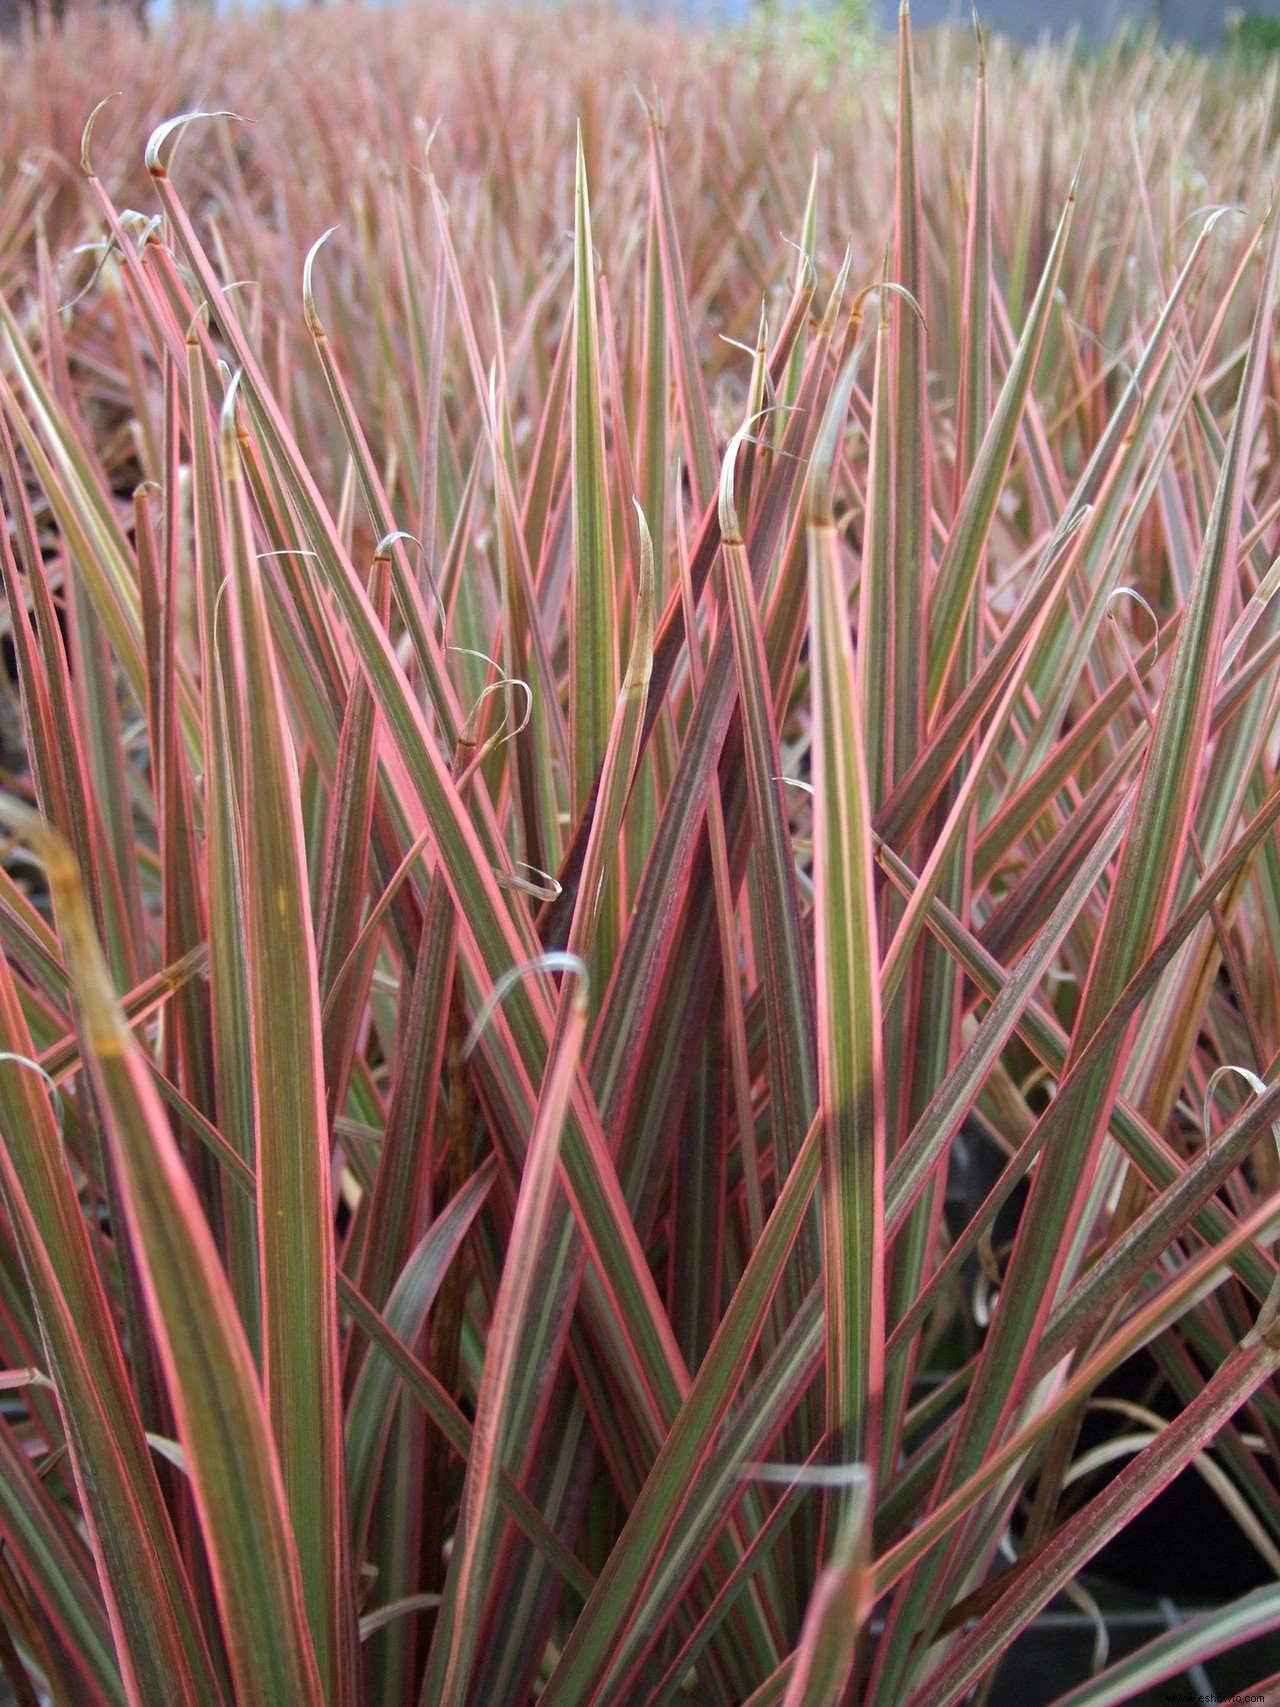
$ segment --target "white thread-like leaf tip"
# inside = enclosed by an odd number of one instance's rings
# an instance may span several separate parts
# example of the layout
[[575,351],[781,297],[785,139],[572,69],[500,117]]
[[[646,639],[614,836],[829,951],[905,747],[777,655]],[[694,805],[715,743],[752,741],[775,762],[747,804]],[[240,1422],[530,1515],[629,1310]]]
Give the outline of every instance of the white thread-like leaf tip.
[[867,1465],[860,1463],[844,1465],[793,1465],[765,1462],[748,1462],[735,1471],[738,1479],[785,1486],[800,1485],[830,1488],[863,1489],[871,1485],[871,1471]]
[[0,1062],[9,1062],[29,1068],[42,1078],[48,1087],[54,1110],[55,1121],[60,1142],[64,1139],[65,1112],[61,1091],[55,1080],[39,1061],[22,1054],[3,1050],[0,1054]]
[[165,169],[160,158],[160,150],[171,135],[197,119],[228,118],[249,123],[233,111],[223,109],[212,111],[191,111],[164,121],[151,132],[144,153],[145,166],[151,175],[164,175]]
[[584,994],[589,982],[588,968],[579,956],[565,951],[553,950],[510,968],[500,976],[478,1012],[461,1050],[463,1061],[468,1060],[485,1027],[501,1002],[522,978],[534,972],[559,970],[574,973],[579,980],[579,992]]
[[80,160],[83,171],[90,177],[95,176],[90,159],[89,152],[92,129],[100,112],[112,100],[120,97],[123,91],[117,91],[101,99],[94,107],[86,120],[82,135]]
[[242,370],[237,370],[230,378],[224,397],[219,420],[221,458],[224,478],[230,480],[238,478],[240,473],[238,448],[236,434],[236,400],[242,376]]
[[337,230],[337,226],[332,226],[322,233],[309,248],[304,263],[302,277],[302,290],[304,313],[309,329],[314,337],[324,337],[324,328],[315,306],[313,283],[313,270],[315,259],[321,247]]

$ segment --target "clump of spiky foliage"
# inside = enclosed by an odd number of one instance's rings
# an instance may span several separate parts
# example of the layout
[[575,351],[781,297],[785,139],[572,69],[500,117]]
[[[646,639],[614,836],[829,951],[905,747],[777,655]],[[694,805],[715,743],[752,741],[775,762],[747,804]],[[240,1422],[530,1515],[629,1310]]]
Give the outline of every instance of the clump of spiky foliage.
[[[1048,53],[980,67],[955,38],[862,53],[857,83],[813,76],[803,43],[771,60],[593,17],[346,11],[274,25],[186,23],[161,42],[93,35],[5,60],[10,138],[0,198],[0,554],[23,723],[4,813],[15,840],[0,879],[0,1335],[7,1397],[0,1423],[0,1662],[23,1702],[203,1704],[829,1702],[944,1707],[992,1672],[1015,1635],[1188,1464],[1204,1465],[1249,1545],[1280,1569],[1275,1305],[1280,919],[1277,780],[1275,228],[1248,211],[1271,171],[1274,88],[1150,50],[1080,66]],[[1181,1627],[1075,1692],[1073,1704],[1121,1701],[1280,1623],[1274,1586]],[[1077,1437],[1105,1377],[1145,1347],[1166,1381],[1160,1410],[1124,1402],[1105,1487]],[[996,1161],[985,1200],[947,1197],[980,1130]],[[200,102],[253,115],[160,122],[137,176],[129,136]],[[79,116],[118,80],[77,171]],[[1026,1196],[1011,1244],[995,1218],[1015,1191]]]

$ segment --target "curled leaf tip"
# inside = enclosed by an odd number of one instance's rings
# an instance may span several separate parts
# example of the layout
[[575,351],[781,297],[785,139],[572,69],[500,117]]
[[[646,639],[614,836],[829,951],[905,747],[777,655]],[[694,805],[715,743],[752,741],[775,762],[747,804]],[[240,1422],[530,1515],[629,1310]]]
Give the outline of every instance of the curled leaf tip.
[[462,1060],[469,1059],[485,1028],[505,996],[524,978],[534,973],[548,971],[572,972],[578,980],[574,1003],[585,1003],[589,981],[588,968],[579,956],[563,950],[552,950],[510,968],[500,976],[479,1010],[462,1048]]
[[645,514],[638,498],[633,494],[632,501],[636,511],[640,541],[640,560],[634,632],[631,651],[623,691],[647,692],[652,670],[655,611],[654,555],[652,538]]
[[510,711],[474,756],[458,780],[459,789],[496,747],[523,734],[533,716],[533,698],[531,686],[524,678],[510,676],[501,671],[500,680],[487,684],[478,697],[458,737],[458,748],[475,748],[478,740],[480,714],[489,697],[499,693],[521,691],[524,697],[524,712],[520,721],[509,729]]
[[860,351],[856,349],[846,362],[833,391],[821,426],[809,470],[807,516],[809,524],[816,527],[834,527],[834,513],[831,498],[831,485],[860,359]]
[[89,178],[97,177],[91,163],[89,151],[92,131],[98,115],[110,101],[119,97],[123,91],[117,91],[101,99],[94,107],[86,120],[82,134],[81,152],[80,157],[82,169]]
[[431,149],[443,121],[438,117],[429,127],[424,119],[419,118],[414,121],[414,127],[420,136],[424,163],[428,163]]
[[742,537],[734,496],[734,484],[737,454],[741,445],[751,437],[751,429],[766,411],[761,411],[749,418],[733,436],[726,450],[720,476],[718,509],[722,543],[729,545],[741,545]]
[[406,540],[416,545],[422,550],[420,541],[409,530],[397,529],[389,532],[380,539],[374,549],[373,555],[374,561],[389,561],[391,556],[391,548],[397,541]]
[[1128,599],[1140,606],[1145,612],[1152,624],[1155,653],[1152,663],[1158,662],[1160,626],[1154,611],[1143,595],[1134,588],[1126,585],[1122,585],[1112,590],[1106,602],[1106,615],[1114,625],[1116,621],[1115,604],[1122,599]]
[[847,245],[842,265],[833,286],[829,300],[818,331],[818,338],[824,342],[830,342],[834,336],[842,305],[852,262],[852,247]]
[[223,476],[229,482],[240,478],[240,467],[236,428],[236,400],[242,377],[242,370],[237,370],[228,382],[220,414],[220,447]]
[[517,873],[511,874],[495,869],[495,877],[500,889],[523,893],[541,901],[551,901],[557,899],[562,892],[562,886],[553,875],[523,861],[515,861],[516,866],[531,874],[528,878]]
[[910,290],[898,283],[886,280],[881,287],[885,292],[898,296],[915,313],[927,337],[928,334],[928,323],[923,310],[919,302]]
[[391,562],[393,546],[399,541],[406,541],[417,547],[422,556],[422,568],[423,576],[434,601],[434,606],[440,622],[440,639],[443,644],[448,622],[447,613],[436,577],[431,567],[430,554],[420,538],[406,530],[392,530],[380,540],[373,554],[373,561]]
[[315,305],[313,281],[313,271],[315,259],[320,249],[338,228],[334,226],[327,229],[311,246],[304,261],[302,287],[304,314],[309,330],[314,339],[319,340],[325,338],[325,330]]
[[[1210,1076],[1206,1084],[1202,1104],[1202,1131],[1206,1148],[1212,1148],[1213,1136],[1210,1116],[1211,1106],[1216,1088],[1223,1079],[1232,1074],[1242,1077],[1256,1096],[1263,1097],[1269,1089],[1265,1081],[1243,1065],[1228,1063],[1218,1067]],[[1280,1149],[1280,1136],[1277,1136],[1277,1145]]]
[[660,125],[661,120],[660,113],[658,109],[656,91],[653,100],[645,96],[636,82],[633,78],[629,80],[631,89],[644,111],[646,122],[650,126]]
[[0,794],[0,821],[12,826],[44,866],[62,943],[65,961],[79,1000],[84,1037],[89,1050],[97,1056],[121,1056],[131,1044],[130,1035],[117,1008],[110,975],[82,883],[79,863],[69,843],[28,805],[7,794]]
[[30,1070],[43,1080],[47,1086],[60,1142],[65,1138],[65,1109],[60,1088],[48,1070],[37,1060],[27,1055],[11,1051],[0,1051],[0,1062],[12,1063]]
[[202,300],[197,306],[188,324],[185,341],[190,348],[199,344],[199,329],[202,325],[207,327],[209,322],[209,306],[207,302]]
[[245,122],[241,115],[229,110],[207,111],[198,110],[179,115],[163,122],[152,131],[145,148],[144,158],[147,171],[153,177],[162,178],[168,175],[159,155],[166,140],[173,134],[197,119],[227,118]]
[[865,1464],[829,1465],[812,1464],[790,1464],[762,1461],[745,1463],[735,1472],[739,1480],[755,1481],[785,1486],[811,1486],[862,1490],[870,1484],[870,1471]]
[[29,844],[32,850],[43,860],[47,851],[46,844],[59,840],[55,833],[45,822],[38,812],[24,802],[8,794],[0,793],[0,822],[9,826]]
[[796,251],[800,258],[802,265],[802,271],[798,284],[800,288],[806,288],[811,285],[816,286],[817,277],[815,265],[809,252],[801,243],[789,238],[784,234],[782,238],[783,242]]

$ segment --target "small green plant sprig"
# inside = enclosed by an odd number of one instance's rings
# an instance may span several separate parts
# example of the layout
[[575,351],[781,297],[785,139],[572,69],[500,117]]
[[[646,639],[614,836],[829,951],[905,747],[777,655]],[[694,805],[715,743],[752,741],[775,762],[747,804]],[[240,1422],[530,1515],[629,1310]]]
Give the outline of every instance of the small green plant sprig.
[[1280,19],[1266,13],[1234,9],[1227,14],[1224,35],[1224,46],[1247,56],[1268,56],[1280,51]]

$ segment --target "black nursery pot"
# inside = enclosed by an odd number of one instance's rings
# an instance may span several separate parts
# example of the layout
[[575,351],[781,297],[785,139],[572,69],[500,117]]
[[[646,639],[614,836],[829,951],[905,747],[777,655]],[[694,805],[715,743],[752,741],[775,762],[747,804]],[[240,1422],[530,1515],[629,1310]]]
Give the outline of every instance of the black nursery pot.
[[[1251,1547],[1202,1476],[1188,1468],[1094,1557],[1084,1582],[1097,1601],[1107,1627],[1109,1666],[1200,1610],[1225,1604],[1275,1580],[1261,1556]],[[1059,1598],[1011,1646],[998,1667],[988,1707],[1046,1707],[1094,1672],[1097,1632],[1094,1622],[1074,1604]],[[1280,1669],[1279,1634],[1238,1648],[1188,1677],[1177,1678],[1131,1699],[1161,1707],[1213,1698],[1224,1702]],[[947,1214],[954,1229],[962,1226],[980,1209],[1006,1159],[994,1135],[980,1115],[969,1116],[953,1152],[947,1183]],[[1133,1356],[1102,1385],[1097,1396],[1128,1400],[1171,1420],[1181,1404],[1150,1351]],[[1082,1424],[1076,1451],[1082,1453],[1138,1426],[1115,1412],[1091,1409]],[[1002,1207],[992,1241],[998,1250],[1012,1242],[1025,1194],[1020,1190]],[[1076,1505],[1091,1499],[1123,1466],[1119,1461],[1070,1491]],[[970,1287],[977,1281],[977,1265],[971,1262],[964,1278]]]

